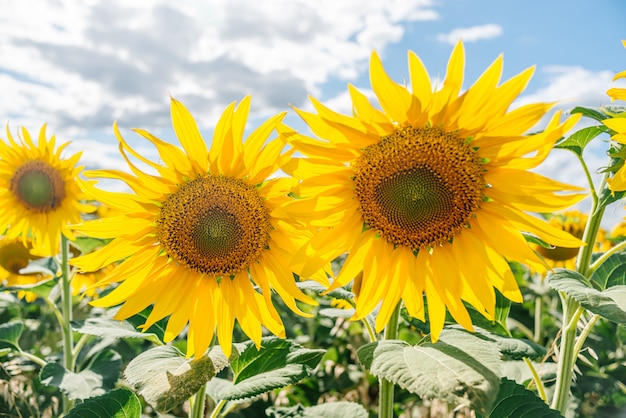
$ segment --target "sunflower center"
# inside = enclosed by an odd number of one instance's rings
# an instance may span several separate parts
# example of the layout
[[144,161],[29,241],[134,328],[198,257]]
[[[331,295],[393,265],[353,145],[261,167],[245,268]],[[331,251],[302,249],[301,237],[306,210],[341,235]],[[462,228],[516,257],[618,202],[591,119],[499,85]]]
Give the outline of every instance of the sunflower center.
[[255,188],[237,179],[212,176],[205,176],[185,183],[164,202],[157,221],[157,237],[169,256],[179,263],[200,273],[217,276],[232,275],[245,269],[252,263],[260,258],[268,244],[271,227],[269,213],[262,198]]
[[12,192],[23,205],[28,209],[36,212],[43,213],[53,211],[59,207],[66,194],[65,184],[59,171],[44,161],[37,160],[27,162],[18,168],[11,179],[10,187]]
[[21,242],[16,241],[4,244],[0,247],[0,266],[5,270],[14,274],[19,274],[20,270],[28,266],[30,260],[38,258],[31,256],[28,248],[24,246]]
[[438,245],[451,239],[469,225],[470,219],[479,208],[486,185],[483,175],[484,170],[482,160],[466,140],[436,128],[422,128],[403,127],[392,134],[381,138],[381,141],[366,148],[354,166],[355,173],[354,178],[355,190],[363,218],[368,227],[377,230],[390,244],[407,246],[414,250]]

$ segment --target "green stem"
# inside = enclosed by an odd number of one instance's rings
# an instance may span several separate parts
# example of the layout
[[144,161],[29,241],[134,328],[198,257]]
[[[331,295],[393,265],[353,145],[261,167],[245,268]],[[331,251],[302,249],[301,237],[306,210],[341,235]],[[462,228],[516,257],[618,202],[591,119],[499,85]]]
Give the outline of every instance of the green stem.
[[220,416],[220,413],[223,407],[226,405],[227,401],[225,400],[220,400],[216,406],[215,407],[210,416],[210,418],[216,418]]
[[577,328],[578,321],[584,309],[580,307],[579,303],[573,299],[569,298],[566,294],[560,292],[563,308],[563,321],[561,341],[559,352],[556,387],[551,407],[561,412],[562,416],[566,413],[569,395],[573,374],[573,366],[576,358],[574,350],[576,344]]
[[[394,384],[386,379],[380,379],[379,418],[393,418],[394,389]],[[398,333],[398,327],[401,303],[398,303],[393,312],[385,328],[384,335],[384,340],[390,340],[397,339]]]
[[87,334],[83,334],[80,338],[79,340],[74,347],[72,355],[73,357],[72,369],[73,371],[76,367],[76,360],[81,350],[88,340],[89,339],[89,335]]
[[191,403],[189,418],[203,418],[204,414],[206,398],[206,383],[200,387],[200,388],[196,394],[190,399],[190,405]]
[[21,349],[20,348],[19,355],[37,364],[41,367],[44,367],[47,363],[46,361],[34,355],[27,352],[21,351]]
[[[574,361],[582,349],[582,348],[586,339],[595,325],[595,323],[599,320],[600,316],[595,313],[590,319],[583,329],[581,333],[578,338],[574,347]],[[573,368],[575,365],[575,361],[571,366]]]
[[377,337],[375,332],[370,323],[368,317],[366,317],[361,320],[367,332],[370,339],[370,342],[374,342],[377,341]]
[[[63,365],[68,371],[73,372],[73,366],[74,362],[73,353],[73,334],[71,326],[72,314],[72,298],[70,281],[68,257],[69,253],[69,242],[66,237],[61,235],[61,285],[62,289],[61,300],[61,310],[63,321],[61,324],[63,344]],[[73,402],[64,397],[63,408],[64,415],[72,408]]]
[[539,343],[541,336],[541,332],[543,305],[542,296],[537,296],[535,299],[534,327],[533,342]]
[[528,357],[524,357],[523,359],[525,363],[531,372],[536,388],[537,386],[538,393],[541,399],[545,402],[547,402],[547,397],[543,383],[532,362]]

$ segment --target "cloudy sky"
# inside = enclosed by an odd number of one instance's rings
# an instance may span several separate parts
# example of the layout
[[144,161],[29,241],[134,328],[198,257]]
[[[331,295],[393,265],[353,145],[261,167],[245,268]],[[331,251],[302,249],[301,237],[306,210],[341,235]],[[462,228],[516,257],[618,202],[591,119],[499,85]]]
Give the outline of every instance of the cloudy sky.
[[[289,104],[306,107],[309,93],[338,110],[350,112],[345,88],[349,82],[368,92],[368,61],[372,49],[378,51],[389,74],[400,83],[408,77],[406,51],[413,50],[422,58],[434,80],[440,79],[455,41],[463,38],[466,48],[466,89],[501,52],[504,56],[506,79],[535,64],[535,76],[517,104],[533,101],[560,101],[565,109],[578,105],[599,106],[609,103],[605,92],[611,85],[612,75],[626,68],[626,52],[620,42],[626,38],[623,22],[626,15],[626,2],[620,0],[585,1],[581,0],[253,0],[192,0],[175,2],[156,0],[0,0],[0,118],[14,133],[19,125],[36,132],[44,121],[60,141],[72,141],[72,150],[83,150],[83,163],[89,168],[122,168],[111,126],[116,119],[124,135],[134,143],[130,127],[145,128],[166,140],[175,141],[169,124],[169,95],[182,100],[196,117],[207,139],[224,106],[249,94],[253,96],[250,128],[275,112],[289,110]],[[584,179],[574,158],[563,151],[555,151],[541,170],[557,178],[584,185]],[[606,144],[599,141],[590,148],[587,157],[593,170],[605,163]],[[623,208],[609,210],[611,219],[622,219]],[[301,123],[291,112],[286,121],[300,129]],[[149,156],[154,155],[152,148],[140,149]]]

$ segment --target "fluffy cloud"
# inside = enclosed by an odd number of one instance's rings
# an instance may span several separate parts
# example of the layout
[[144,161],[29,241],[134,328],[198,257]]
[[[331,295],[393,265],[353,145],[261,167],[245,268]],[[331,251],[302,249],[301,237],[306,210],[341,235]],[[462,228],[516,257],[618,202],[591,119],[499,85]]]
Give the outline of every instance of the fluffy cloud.
[[37,0],[33,2],[7,2],[0,17],[0,90],[11,99],[0,102],[0,113],[9,119],[13,125],[48,122],[55,131],[77,135],[88,130],[109,128],[113,120],[119,120],[121,126],[166,127],[169,123],[168,94],[175,96],[203,115],[201,122],[213,122],[228,103],[251,93],[255,99],[253,109],[263,109],[267,114],[286,109],[287,103],[302,105],[308,93],[317,93],[321,85],[332,77],[347,80],[355,78],[366,64],[372,48],[382,49],[402,38],[407,22],[436,19],[430,0],[391,0],[384,2],[373,0],[319,0],[314,3],[304,0],[262,0],[254,2],[238,0],[171,2],[163,0],[139,0],[132,2],[117,0]]
[[503,29],[500,25],[491,23],[488,24],[462,28],[457,28],[448,33],[444,34],[442,33],[437,35],[437,41],[448,43],[453,45],[460,39],[467,43],[476,41],[492,39],[502,35]]

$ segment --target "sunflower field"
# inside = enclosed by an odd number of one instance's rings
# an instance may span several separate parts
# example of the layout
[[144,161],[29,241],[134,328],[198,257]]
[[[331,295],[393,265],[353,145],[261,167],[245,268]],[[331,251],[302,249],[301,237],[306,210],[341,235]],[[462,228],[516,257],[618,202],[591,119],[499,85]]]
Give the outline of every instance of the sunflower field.
[[[112,125],[126,169],[84,170],[79,152],[71,156],[44,125],[36,136],[24,128],[6,130],[0,144],[0,330],[0,417],[104,418],[109,417],[322,417],[476,417],[626,417],[626,222],[605,230],[602,223],[606,207],[621,200],[626,190],[626,112],[617,103],[626,99],[626,89],[610,88],[605,107],[554,111],[554,103],[530,103],[511,109],[533,75],[533,66],[505,80],[501,55],[465,90],[465,47],[460,41],[453,47],[442,83],[435,85],[417,53],[408,51],[408,79],[400,85],[373,51],[368,70],[375,101],[349,84],[352,114],[341,114],[311,96],[312,111],[290,107],[310,129],[299,131],[284,123],[284,111],[247,130],[252,98],[247,96],[225,108],[210,138],[202,138],[195,118],[180,101],[170,98],[171,122],[178,144],[159,139],[146,126],[132,131],[160,157],[151,161]],[[588,188],[566,184],[536,173],[551,152],[572,152],[580,162],[580,176],[588,179]],[[589,167],[583,151],[592,140],[606,144],[606,164]],[[123,183],[127,191],[112,191],[101,185],[110,179]],[[586,198],[590,205],[584,214],[577,205]],[[599,185],[591,177],[596,171],[604,174]]]

